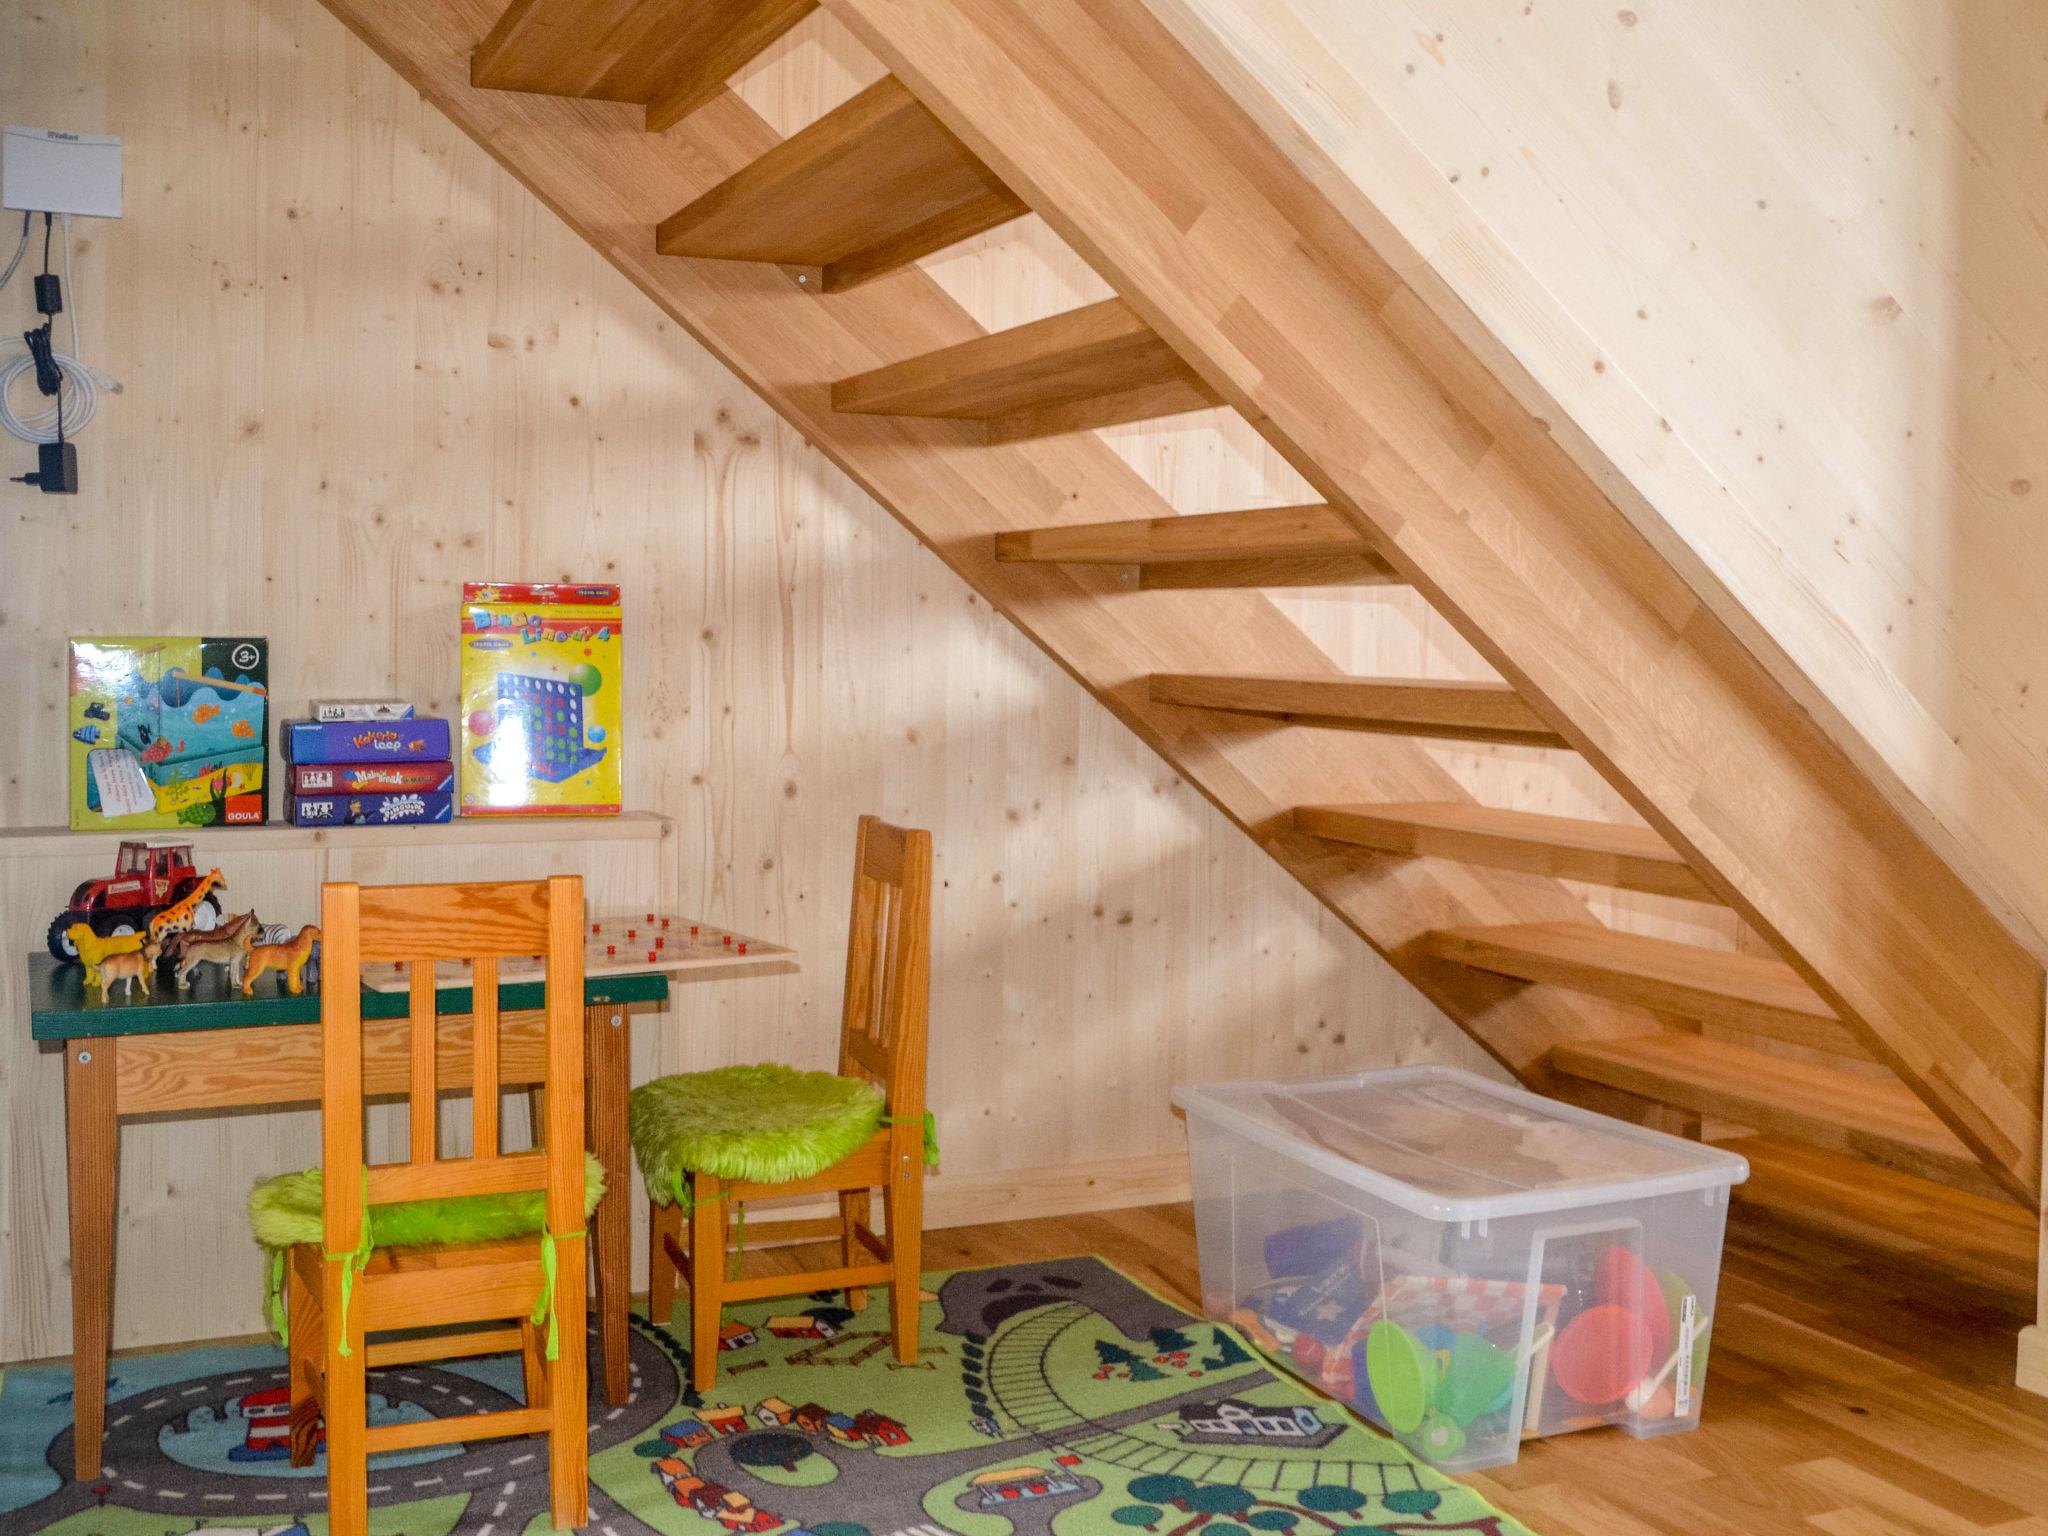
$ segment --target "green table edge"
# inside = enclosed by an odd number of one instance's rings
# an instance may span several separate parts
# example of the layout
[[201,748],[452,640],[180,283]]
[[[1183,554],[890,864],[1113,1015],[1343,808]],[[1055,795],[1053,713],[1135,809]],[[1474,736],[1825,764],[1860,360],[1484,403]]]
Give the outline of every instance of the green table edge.
[[[208,968],[195,977],[193,988],[180,994],[160,980],[156,993],[146,999],[138,992],[109,1002],[84,987],[83,967],[41,953],[28,956],[28,985],[32,1039],[61,1040],[317,1023],[320,1017],[320,994],[315,987],[296,997],[281,990],[281,980],[273,974],[257,980],[255,995],[246,999],[232,992],[219,968]],[[662,1002],[670,995],[669,975],[661,970],[585,979],[584,1006]],[[498,1003],[502,1012],[539,1009],[545,1002],[543,982],[501,983]],[[362,1015],[368,1019],[406,1017],[410,999],[403,993],[362,990]],[[436,989],[437,1013],[465,1016],[473,1011],[473,989],[467,985]]]

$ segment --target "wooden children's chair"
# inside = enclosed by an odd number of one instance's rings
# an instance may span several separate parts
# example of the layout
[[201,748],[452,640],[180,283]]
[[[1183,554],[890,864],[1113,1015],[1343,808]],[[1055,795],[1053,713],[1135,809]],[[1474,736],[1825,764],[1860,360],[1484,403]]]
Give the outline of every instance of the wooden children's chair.
[[[584,1224],[602,1189],[602,1173],[584,1153],[583,900],[580,878],[556,877],[539,882],[363,888],[349,882],[324,886],[322,906],[323,1166],[262,1184],[251,1198],[252,1222],[282,1271],[290,1363],[293,1465],[312,1464],[320,1415],[325,1415],[331,1533],[358,1536],[367,1528],[367,1457],[375,1453],[533,1432],[548,1435],[553,1523],[564,1530],[588,1519]],[[527,1405],[519,1409],[370,1427],[366,1415],[366,1369],[508,1351],[521,1353]],[[408,1157],[368,1167],[364,1157],[364,1054],[359,977],[364,962],[409,964]],[[542,1076],[546,1111],[537,1149],[506,1154],[499,1137],[500,1049],[497,979],[500,958],[545,955],[547,974]],[[437,1092],[466,1084],[473,1088],[473,1155],[457,1159],[438,1156]],[[436,1030],[436,962],[469,960],[474,1001],[470,1026]],[[430,1327],[462,1330],[373,1340],[369,1336]],[[374,1077],[391,1082],[397,1064],[371,1062]]]
[[[663,1078],[634,1091],[631,1136],[651,1196],[650,1317],[666,1322],[674,1305],[679,1270],[687,1272],[691,1303],[693,1385],[701,1392],[714,1386],[722,1303],[845,1287],[849,1307],[863,1309],[870,1284],[890,1285],[893,1346],[898,1361],[914,1362],[918,1345],[923,1181],[930,1145],[925,1095],[932,847],[929,831],[901,829],[868,815],[859,821],[838,1073],[802,1072],[779,1066],[743,1066]],[[727,1278],[725,1270],[734,1210],[749,1201],[829,1193],[838,1196],[837,1217],[755,1224],[756,1241],[838,1238],[841,1265],[803,1273]],[[887,1241],[870,1226],[872,1190],[882,1190]]]

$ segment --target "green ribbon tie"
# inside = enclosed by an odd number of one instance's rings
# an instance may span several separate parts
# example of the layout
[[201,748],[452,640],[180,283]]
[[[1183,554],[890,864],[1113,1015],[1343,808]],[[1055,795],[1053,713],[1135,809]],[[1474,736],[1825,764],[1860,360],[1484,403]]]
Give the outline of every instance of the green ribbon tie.
[[545,1356],[550,1362],[559,1358],[559,1319],[556,1296],[558,1267],[557,1242],[580,1240],[587,1234],[583,1228],[559,1235],[543,1229],[541,1236],[541,1258],[543,1273],[543,1288],[528,1321],[537,1326],[545,1318],[547,1325]]
[[356,1277],[366,1269],[371,1257],[373,1242],[370,1208],[367,1194],[368,1171],[365,1167],[362,1179],[362,1195],[359,1243],[353,1251],[336,1254],[323,1250],[323,1258],[328,1262],[342,1264],[341,1283],[340,1342],[337,1353],[345,1359],[352,1355],[348,1319]]

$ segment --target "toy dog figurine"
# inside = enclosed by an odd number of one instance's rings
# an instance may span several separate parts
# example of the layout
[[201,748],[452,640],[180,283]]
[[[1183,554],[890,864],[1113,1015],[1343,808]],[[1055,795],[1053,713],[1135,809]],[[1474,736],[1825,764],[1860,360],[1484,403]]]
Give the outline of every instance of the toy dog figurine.
[[87,923],[81,921],[70,926],[66,932],[86,970],[85,982],[89,986],[102,986],[101,969],[103,961],[110,957],[139,951],[145,943],[145,936],[139,932],[103,937],[95,933]]
[[103,994],[107,1000],[111,1000],[116,982],[124,984],[124,996],[131,996],[135,985],[139,981],[145,997],[151,995],[151,978],[160,954],[160,948],[154,939],[147,939],[136,949],[103,956],[97,968]]
[[317,926],[309,924],[301,928],[295,937],[283,944],[255,944],[249,951],[241,984],[241,996],[252,997],[254,982],[269,969],[281,971],[285,988],[292,996],[303,993],[303,972],[321,933]]
[[210,932],[187,931],[173,935],[166,945],[166,958],[173,970],[176,986],[181,990],[191,988],[191,972],[200,964],[215,964],[224,967],[230,986],[240,987],[258,929],[256,917],[252,911],[233,918]]

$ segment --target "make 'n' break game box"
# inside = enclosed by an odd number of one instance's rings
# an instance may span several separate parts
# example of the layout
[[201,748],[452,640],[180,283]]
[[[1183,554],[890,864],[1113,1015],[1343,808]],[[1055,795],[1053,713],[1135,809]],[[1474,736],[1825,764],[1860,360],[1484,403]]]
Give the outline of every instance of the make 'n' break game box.
[[621,807],[622,655],[620,588],[609,584],[529,583],[465,583],[460,642],[459,774],[461,815],[616,815]]
[[254,824],[266,821],[268,699],[267,640],[253,637],[80,637],[70,643],[69,825],[82,830],[167,828]]

